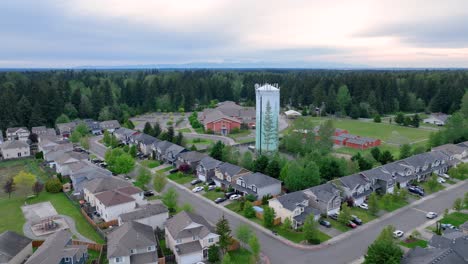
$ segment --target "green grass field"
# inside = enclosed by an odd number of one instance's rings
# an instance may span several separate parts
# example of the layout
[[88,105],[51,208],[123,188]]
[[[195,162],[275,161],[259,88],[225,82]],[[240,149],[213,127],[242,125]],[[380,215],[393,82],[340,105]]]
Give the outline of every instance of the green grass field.
[[251,263],[252,261],[252,256],[251,252],[245,249],[242,248],[238,249],[239,250],[229,252],[231,258],[231,262],[234,263]]
[[184,133],[191,133],[191,130],[188,128],[182,128],[184,129],[180,129],[177,131]]
[[223,197],[224,197],[224,193],[222,192],[209,191],[205,193],[204,192],[203,196],[213,201],[218,198]]
[[155,160],[143,160],[145,161],[141,161],[140,164],[146,167],[151,169],[154,168],[155,168],[161,165],[161,163],[159,161]]
[[[3,184],[8,178],[13,177],[21,171],[25,171],[34,174],[36,178],[43,182],[47,181],[48,177],[49,177],[45,171],[41,169],[39,165],[39,161],[38,161],[31,158],[27,159],[14,160],[4,161],[0,161],[0,185],[3,186]],[[0,198],[5,196],[2,188],[0,191]]]
[[177,173],[176,173],[168,175],[168,177],[169,179],[174,181],[182,185],[186,184],[190,182],[195,179],[192,175],[187,175],[179,172]]
[[428,242],[424,240],[416,239],[409,241],[401,241],[399,244],[405,247],[410,248],[416,248],[414,247],[418,246],[422,248],[426,248],[428,244]]
[[459,212],[454,212],[447,215],[447,216],[440,220],[440,223],[449,224],[451,224],[458,227],[459,226],[465,222],[468,221],[468,214]]

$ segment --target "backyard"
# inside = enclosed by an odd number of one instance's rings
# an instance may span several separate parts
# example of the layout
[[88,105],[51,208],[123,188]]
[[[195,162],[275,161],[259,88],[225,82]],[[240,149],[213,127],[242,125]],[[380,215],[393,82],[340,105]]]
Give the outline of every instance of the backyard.
[[179,184],[184,185],[190,182],[195,179],[192,175],[184,174],[180,172],[176,172],[178,173],[171,174],[167,176],[170,180],[174,181]]
[[[30,158],[27,159],[20,159],[16,160],[4,161],[0,162],[0,185],[2,185],[8,178],[13,177],[17,174],[22,170],[34,174],[37,178],[43,182],[47,180],[48,176],[46,172],[40,167],[40,161]],[[5,195],[2,188],[0,191],[0,198],[4,197]]]

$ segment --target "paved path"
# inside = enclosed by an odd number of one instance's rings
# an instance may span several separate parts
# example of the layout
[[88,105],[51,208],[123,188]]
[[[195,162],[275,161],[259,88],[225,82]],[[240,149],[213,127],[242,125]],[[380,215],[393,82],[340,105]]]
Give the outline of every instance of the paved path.
[[190,133],[183,133],[183,136],[187,138],[199,138],[208,139],[216,141],[221,141],[225,144],[228,145],[232,145],[236,144],[235,140],[231,138],[223,136],[217,135],[204,134]]
[[[66,215],[59,215],[58,216],[64,218],[67,223],[71,232],[76,238],[78,240],[85,242],[96,243],[82,235],[77,231],[74,219]],[[34,235],[31,229],[30,221],[28,221],[24,224],[23,228],[23,232],[25,236],[31,239],[36,240],[42,240],[46,238],[46,237],[50,235],[42,236],[38,237]]]

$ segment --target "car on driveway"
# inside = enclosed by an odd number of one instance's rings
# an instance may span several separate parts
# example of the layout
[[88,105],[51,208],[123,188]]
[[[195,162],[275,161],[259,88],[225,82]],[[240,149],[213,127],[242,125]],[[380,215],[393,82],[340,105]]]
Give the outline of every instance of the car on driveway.
[[227,200],[227,198],[221,197],[217,198],[213,201],[217,204],[221,203]]
[[321,219],[319,222],[319,224],[325,227],[330,228],[331,228],[331,223],[328,221]]
[[450,179],[450,176],[444,173],[444,174],[438,176],[448,179]]
[[235,194],[235,192],[226,192],[225,195],[226,198],[231,198],[229,197]]
[[438,177],[437,180],[438,183],[442,183],[441,184],[446,182],[446,180],[440,177]]
[[430,219],[434,219],[435,218],[439,215],[438,214],[434,212],[429,212],[426,214],[426,218]]
[[346,225],[351,228],[353,228],[353,229],[357,227],[357,225],[353,222],[350,220]]
[[351,215],[351,221],[358,225],[362,225],[363,223],[361,219],[354,215]]
[[359,205],[360,208],[366,210],[368,210],[368,204],[367,203],[363,203]]
[[203,182],[199,179],[195,179],[191,181],[191,185],[195,185],[200,183]]
[[169,171],[170,174],[174,174],[174,173],[178,172],[178,168],[174,168],[170,170]]
[[208,187],[208,191],[211,191],[216,189],[216,186],[214,185],[209,185]]
[[191,190],[195,193],[200,192],[204,190],[204,188],[200,186],[198,186],[194,188]]
[[232,200],[237,200],[241,198],[242,196],[238,194],[234,194],[230,196],[229,199]]
[[404,232],[400,230],[397,230],[393,232],[394,239],[395,238],[399,238],[403,236],[404,234]]
[[145,198],[146,197],[154,196],[154,191],[148,190],[150,191],[145,191],[144,194]]
[[338,214],[336,213],[332,214],[331,213],[328,217],[334,220],[338,220]]
[[424,191],[423,189],[416,186],[409,186],[408,189],[409,192],[416,194],[420,196],[424,196]]

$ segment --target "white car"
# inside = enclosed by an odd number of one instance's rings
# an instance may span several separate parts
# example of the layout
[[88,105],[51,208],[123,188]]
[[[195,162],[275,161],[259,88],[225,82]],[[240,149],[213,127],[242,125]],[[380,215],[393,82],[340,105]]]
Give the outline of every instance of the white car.
[[229,199],[232,200],[237,200],[241,198],[242,196],[238,194],[234,194],[230,196]]
[[393,232],[394,239],[395,238],[399,238],[403,236],[404,234],[404,232],[400,230],[397,230]]
[[215,190],[216,188],[216,186],[214,185],[209,185],[208,187],[208,191]]
[[450,179],[450,176],[444,173],[445,174],[443,174],[439,176],[447,179]]
[[365,210],[368,210],[368,204],[364,203],[363,203],[359,205],[359,207]]
[[426,214],[426,218],[430,219],[434,219],[435,218],[439,215],[438,214],[434,212],[429,212]]
[[200,186],[198,186],[194,188],[191,190],[195,193],[200,192],[204,190],[204,188]]
[[446,181],[446,180],[440,177],[438,177],[437,180],[438,183],[445,183]]

